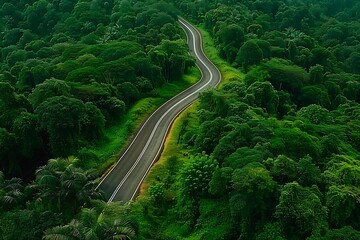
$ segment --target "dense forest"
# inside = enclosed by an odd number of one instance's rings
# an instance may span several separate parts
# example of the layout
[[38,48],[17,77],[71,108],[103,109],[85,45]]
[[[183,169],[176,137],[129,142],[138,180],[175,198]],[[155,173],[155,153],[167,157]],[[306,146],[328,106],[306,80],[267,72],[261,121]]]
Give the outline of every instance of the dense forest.
[[89,156],[85,149],[104,137],[104,129],[119,122],[128,109],[139,99],[156,93],[151,92],[165,82],[177,81],[193,64],[193,60],[187,54],[185,41],[181,39],[184,34],[176,23],[176,15],[170,6],[165,3],[148,2],[147,6],[138,1],[134,4],[124,1],[43,1],[1,1],[1,72],[0,138],[1,145],[0,166],[5,175],[21,177],[27,179],[31,178],[35,168],[44,164],[49,158],[66,157],[80,153],[84,156]]
[[[120,212],[126,209],[119,204],[106,205],[101,195],[95,190],[98,180],[98,170],[88,169],[88,166],[100,166],[97,162],[100,157],[90,150],[95,146],[109,145],[105,133],[109,128],[122,122],[129,109],[140,99],[151,97],[157,97],[159,88],[165,84],[179,81],[190,67],[194,66],[194,60],[188,55],[185,35],[176,21],[177,15],[173,6],[165,2],[152,1],[56,0],[7,1],[1,0],[0,5],[0,197],[0,239],[41,239],[46,229],[68,223],[79,231],[78,238],[121,238],[127,235],[133,236],[136,228],[126,218],[122,218]],[[45,239],[57,239],[56,231],[65,232],[69,230],[59,227],[46,232]],[[71,221],[77,215],[78,219]]]
[[223,71],[224,82],[218,90],[211,90],[202,94],[198,105],[184,116],[175,137],[180,144],[182,154],[170,155],[154,168],[147,182],[148,189],[134,205],[133,210],[139,220],[142,239],[254,239],[258,240],[303,239],[319,240],[348,239],[360,239],[360,209],[359,168],[360,153],[360,4],[355,1],[332,0],[316,1],[307,0],[289,1],[268,0],[244,1],[184,1],[172,1],[187,18],[200,25],[212,40],[220,57],[233,67],[231,74],[228,67]]
[[[360,239],[360,86],[360,3],[354,0],[244,0],[240,1],[222,0],[197,1],[183,0],[156,1],[152,0],[137,1],[133,0],[21,1],[1,1],[0,123],[0,239],[254,239],[258,240],[305,239],[315,240],[346,239]],[[93,170],[79,168],[90,159],[98,159],[88,149],[103,140],[106,129],[119,123],[128,110],[137,100],[157,94],[154,90],[166,83],[179,80],[195,63],[187,53],[184,34],[176,22],[178,13],[202,28],[205,37],[214,42],[215,50],[231,70],[231,74],[223,72],[224,82],[218,90],[209,90],[201,95],[199,103],[183,118],[178,136],[178,153],[168,157],[151,172],[144,191],[136,202],[126,205],[118,203],[107,204],[95,189],[98,177]],[[71,154],[79,157],[72,161]]]

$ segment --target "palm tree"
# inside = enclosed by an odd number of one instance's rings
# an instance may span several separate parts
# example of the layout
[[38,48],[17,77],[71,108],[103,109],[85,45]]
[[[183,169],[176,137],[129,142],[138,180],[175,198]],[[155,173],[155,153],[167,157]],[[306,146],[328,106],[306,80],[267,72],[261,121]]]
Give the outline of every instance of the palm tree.
[[292,27],[289,27],[285,29],[285,33],[288,38],[293,39],[297,39],[303,37],[305,34],[302,32]]
[[129,222],[122,217],[125,213],[125,208],[128,206],[124,206],[119,203],[108,203],[101,201],[96,201],[95,204],[96,204],[95,208],[84,208],[77,219],[72,220],[69,224],[62,226],[58,226],[48,230],[44,233],[43,239],[48,240],[52,240],[56,239],[61,240],[75,239],[90,240],[100,239],[109,240],[111,239],[128,240],[132,239],[136,234],[134,229]]
[[79,207],[89,205],[90,201],[96,199],[104,199],[100,192],[95,189],[97,185],[95,180],[96,176],[92,174],[88,171],[85,171],[80,168],[75,167],[74,164],[70,164],[60,175],[61,189],[61,201],[64,205],[63,207],[68,210],[68,214],[72,217]]
[[57,226],[50,229],[46,230],[44,234],[43,239],[48,240],[83,240],[81,232],[79,230],[79,222],[76,220],[72,220],[69,224],[61,226]]
[[17,178],[13,178],[8,180],[5,179],[4,175],[0,170],[0,206],[2,209],[9,210],[19,204],[23,198],[23,193],[24,187],[21,179]]
[[38,169],[36,173],[36,179],[34,183],[31,187],[33,189],[37,203],[46,208],[58,212],[63,213],[65,219],[70,220],[76,214],[80,207],[88,205],[92,199],[103,199],[103,196],[96,189],[96,177],[88,171],[85,171],[80,168],[75,167],[76,160],[69,162],[71,161],[60,159],[53,159],[48,162],[48,164]]
[[49,209],[56,212],[60,212],[61,208],[61,188],[60,175],[66,168],[66,161],[58,159],[50,159],[48,164],[39,168],[36,172],[36,177],[35,182],[28,187],[34,193],[36,201],[34,202],[38,205],[42,206],[47,209]]

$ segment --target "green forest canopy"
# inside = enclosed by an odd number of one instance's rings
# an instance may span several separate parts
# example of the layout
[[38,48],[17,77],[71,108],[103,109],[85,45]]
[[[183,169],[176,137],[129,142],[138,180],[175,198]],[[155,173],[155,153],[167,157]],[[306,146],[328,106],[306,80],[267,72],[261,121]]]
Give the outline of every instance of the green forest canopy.
[[[102,239],[125,236],[134,239],[316,239],[360,239],[360,170],[359,166],[360,154],[360,4],[353,0],[285,0],[227,1],[221,0],[199,1],[154,1],[112,0],[40,1],[1,1],[0,64],[0,234],[5,239],[52,239],[56,236],[79,239],[89,237]],[[201,94],[198,109],[183,122],[179,138],[179,146],[184,154],[172,156],[152,171],[149,178],[150,187],[135,203],[125,206],[118,204],[105,205],[101,195],[95,189],[97,176],[92,171],[79,168],[83,160],[47,159],[72,155],[104,138],[105,129],[118,123],[136,101],[147,96],[164,83],[178,80],[194,63],[187,53],[183,34],[176,22],[177,14],[187,17],[210,33],[219,54],[228,64],[246,73],[244,79],[234,77],[219,88]],[[35,180],[25,184],[15,176]],[[97,159],[89,151],[82,156]]]

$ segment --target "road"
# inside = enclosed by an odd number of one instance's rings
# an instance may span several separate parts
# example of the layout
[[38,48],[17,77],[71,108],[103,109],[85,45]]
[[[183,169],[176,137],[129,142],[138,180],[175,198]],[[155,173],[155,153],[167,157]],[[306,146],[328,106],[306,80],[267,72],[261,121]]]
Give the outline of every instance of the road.
[[177,95],[165,103],[154,112],[145,122],[138,131],[133,140],[118,161],[106,175],[102,179],[97,188],[103,191],[108,202],[117,201],[128,202],[134,199],[138,193],[141,184],[153,164],[158,158],[162,150],[166,136],[174,119],[186,108],[197,99],[200,92],[210,87],[216,86],[221,81],[221,75],[219,71],[215,66],[205,55],[202,48],[202,40],[201,35],[197,29],[189,23],[182,19],[179,20],[180,25],[186,33],[189,47],[189,53],[195,57],[196,63],[202,74],[202,78],[196,84]]

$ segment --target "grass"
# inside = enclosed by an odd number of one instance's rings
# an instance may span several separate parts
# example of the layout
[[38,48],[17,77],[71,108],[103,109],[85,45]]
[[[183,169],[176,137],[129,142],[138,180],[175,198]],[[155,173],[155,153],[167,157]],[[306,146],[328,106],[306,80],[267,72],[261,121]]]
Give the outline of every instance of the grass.
[[219,56],[218,51],[215,46],[215,44],[212,38],[208,32],[201,26],[198,26],[203,38],[203,45],[204,51],[209,59],[218,67],[222,75],[222,80],[221,85],[230,81],[237,80],[243,80],[245,76],[245,74],[239,70],[229,65],[229,63],[224,60]]
[[96,168],[98,173],[103,173],[114,163],[119,159],[120,155],[129,142],[131,141],[132,137],[141,124],[145,121],[148,116],[169,99],[195,83],[200,79],[200,71],[196,68],[192,68],[181,80],[170,83],[167,83],[153,92],[156,97],[149,97],[140,100],[134,104],[120,121],[119,123],[106,129],[105,132],[105,137],[103,141],[100,142],[90,151],[97,155],[99,159],[95,161],[90,160],[82,165],[85,169]]

